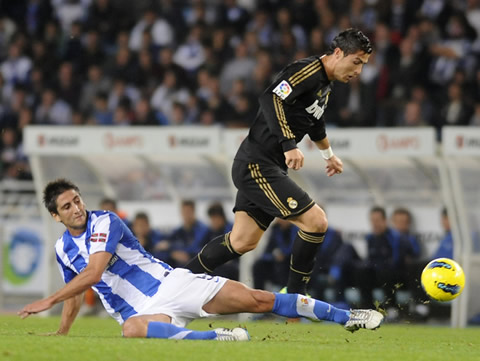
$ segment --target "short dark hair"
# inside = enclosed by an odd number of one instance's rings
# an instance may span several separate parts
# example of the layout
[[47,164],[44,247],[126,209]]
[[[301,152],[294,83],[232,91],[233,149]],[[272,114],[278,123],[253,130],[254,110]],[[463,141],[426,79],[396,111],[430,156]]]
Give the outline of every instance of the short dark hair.
[[371,43],[369,39],[361,30],[354,28],[349,28],[339,33],[333,40],[328,50],[327,54],[332,54],[336,48],[340,48],[344,53],[345,56],[361,51],[367,54],[371,54],[373,50]]
[[45,206],[50,213],[58,214],[57,207],[57,203],[56,203],[58,196],[66,191],[70,190],[74,190],[80,194],[79,188],[72,182],[64,178],[60,178],[55,180],[48,183],[44,189],[43,194],[43,201]]
[[384,208],[380,206],[375,206],[371,208],[370,213],[370,214],[375,213],[379,213],[384,217],[382,218],[386,219],[386,212]]
[[447,207],[443,207],[441,210],[441,215],[444,217],[448,217],[448,212]]
[[192,207],[190,208],[195,209],[195,203],[194,201],[189,199],[184,199],[186,200],[182,200],[181,205],[183,207]]
[[219,216],[223,218],[224,219],[226,219],[225,213],[223,207],[221,203],[212,203],[208,208],[207,213],[209,217],[215,216]]
[[393,215],[402,214],[407,216],[410,222],[412,221],[412,216],[410,211],[406,208],[402,207],[398,207],[393,211]]
[[149,225],[149,217],[146,212],[140,211],[135,215],[134,220],[143,220],[147,222]]
[[99,204],[100,204],[100,207],[104,207],[106,203],[107,204],[111,205],[112,209],[117,209],[117,203],[115,199],[107,197],[103,198],[102,199]]

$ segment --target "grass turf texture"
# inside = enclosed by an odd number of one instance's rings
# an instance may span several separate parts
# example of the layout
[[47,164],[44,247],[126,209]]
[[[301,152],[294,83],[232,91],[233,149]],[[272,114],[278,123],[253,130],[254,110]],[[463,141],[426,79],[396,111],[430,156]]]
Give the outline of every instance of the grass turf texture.
[[[42,334],[57,330],[59,317],[44,317],[34,316],[23,320],[13,315],[0,315],[0,361],[19,360],[51,361],[56,360],[82,361],[89,360],[130,360],[134,361],[149,360],[194,361],[269,360],[275,361],[280,360],[366,360],[370,361],[423,360],[458,360],[471,361],[480,360],[480,328],[454,329],[439,327],[412,325],[384,325],[376,331],[361,330],[353,334],[346,331],[338,325],[326,323],[291,323],[268,321],[248,322],[242,325],[246,326],[252,337],[251,342],[242,343],[209,341],[184,341],[149,339],[125,339],[120,336],[121,329],[113,319],[85,318],[78,318],[68,336],[42,336]],[[212,327],[238,327],[238,322],[220,319],[196,320],[190,325],[192,329],[206,330]]]

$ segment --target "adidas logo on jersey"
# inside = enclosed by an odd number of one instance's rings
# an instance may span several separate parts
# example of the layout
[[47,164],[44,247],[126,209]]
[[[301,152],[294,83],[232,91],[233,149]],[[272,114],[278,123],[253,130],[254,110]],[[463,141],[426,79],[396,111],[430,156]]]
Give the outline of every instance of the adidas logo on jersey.
[[308,113],[313,115],[316,119],[320,119],[324,112],[324,106],[321,106],[318,104],[319,102],[318,98],[315,102],[305,109]]

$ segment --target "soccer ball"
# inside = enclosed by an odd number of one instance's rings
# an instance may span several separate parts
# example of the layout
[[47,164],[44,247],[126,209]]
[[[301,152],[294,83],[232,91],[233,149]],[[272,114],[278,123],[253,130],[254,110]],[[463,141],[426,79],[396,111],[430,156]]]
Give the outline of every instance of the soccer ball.
[[465,281],[465,276],[463,271],[459,264],[451,259],[445,258],[437,258],[428,263],[422,272],[421,279],[421,283],[424,290],[432,299],[443,302],[450,301],[460,295],[464,287]]

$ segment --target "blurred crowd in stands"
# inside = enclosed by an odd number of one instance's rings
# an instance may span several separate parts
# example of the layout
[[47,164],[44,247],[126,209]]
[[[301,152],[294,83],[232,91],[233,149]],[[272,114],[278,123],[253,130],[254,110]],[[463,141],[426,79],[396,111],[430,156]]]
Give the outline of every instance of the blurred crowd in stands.
[[219,124],[226,127],[249,127],[257,111],[257,98],[279,70],[293,60],[325,52],[334,36],[344,28],[360,27],[374,43],[374,52],[359,78],[347,84],[336,84],[325,117],[330,127],[403,126],[411,127],[429,125],[436,127],[440,139],[442,125],[480,125],[480,0],[151,0],[16,0],[0,2],[0,176],[14,179],[31,178],[28,163],[22,149],[22,129],[29,124],[54,125],[144,125]]

